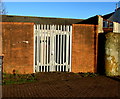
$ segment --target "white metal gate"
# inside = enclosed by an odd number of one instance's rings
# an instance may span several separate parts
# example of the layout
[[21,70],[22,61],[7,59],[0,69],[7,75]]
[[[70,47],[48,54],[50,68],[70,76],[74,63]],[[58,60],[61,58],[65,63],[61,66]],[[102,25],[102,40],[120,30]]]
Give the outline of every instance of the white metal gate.
[[34,64],[35,64],[34,68],[35,72],[45,72],[60,71],[62,72],[67,71],[71,71],[71,50],[72,34],[72,26],[68,25],[48,25],[36,24],[38,25],[34,25],[34,56]]

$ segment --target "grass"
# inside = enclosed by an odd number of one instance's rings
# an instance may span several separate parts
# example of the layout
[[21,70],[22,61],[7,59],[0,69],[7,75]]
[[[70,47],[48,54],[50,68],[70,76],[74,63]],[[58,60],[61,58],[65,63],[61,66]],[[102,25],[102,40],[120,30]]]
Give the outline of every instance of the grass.
[[44,73],[38,72],[40,73],[26,74],[9,74],[3,73],[2,85],[15,84],[21,84],[25,83],[34,82],[39,80],[42,81],[40,80],[44,81],[42,80],[49,81],[49,79],[52,80],[58,80],[65,79],[69,79],[70,76],[72,79],[77,77],[81,78],[82,77],[95,77],[99,75],[95,73],[80,73],[66,72],[52,72],[46,73],[42,72]]
[[15,84],[21,84],[31,82],[35,82],[36,80],[36,76],[35,78],[34,74],[9,74],[3,73],[2,84],[2,85]]

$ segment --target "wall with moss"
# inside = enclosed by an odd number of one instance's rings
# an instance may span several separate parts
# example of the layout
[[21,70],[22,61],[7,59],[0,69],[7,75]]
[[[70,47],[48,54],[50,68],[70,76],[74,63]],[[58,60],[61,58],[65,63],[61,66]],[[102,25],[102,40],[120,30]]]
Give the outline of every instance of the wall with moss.
[[120,33],[114,33],[110,32],[110,33],[105,34],[106,39],[105,44],[105,72],[107,76],[116,76],[120,75]]

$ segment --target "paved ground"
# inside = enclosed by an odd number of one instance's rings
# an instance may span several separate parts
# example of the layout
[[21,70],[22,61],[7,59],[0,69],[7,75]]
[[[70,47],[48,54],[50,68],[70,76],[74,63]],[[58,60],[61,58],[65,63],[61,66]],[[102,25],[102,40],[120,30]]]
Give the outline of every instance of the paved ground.
[[35,98],[40,97],[53,97],[51,98],[58,97],[62,97],[60,98],[66,97],[70,98],[71,97],[77,98],[78,97],[93,97],[89,99],[91,99],[94,97],[103,99],[103,97],[106,98],[110,99],[111,98],[117,99],[119,97],[120,99],[120,81],[118,81],[115,79],[109,78],[104,76],[88,77],[80,77],[82,76],[78,74],[68,73],[42,73],[37,76],[38,77],[38,81],[33,83],[22,84],[16,85],[5,85],[2,87],[3,91],[3,95],[4,99],[6,97],[28,97],[26,98],[33,97]]

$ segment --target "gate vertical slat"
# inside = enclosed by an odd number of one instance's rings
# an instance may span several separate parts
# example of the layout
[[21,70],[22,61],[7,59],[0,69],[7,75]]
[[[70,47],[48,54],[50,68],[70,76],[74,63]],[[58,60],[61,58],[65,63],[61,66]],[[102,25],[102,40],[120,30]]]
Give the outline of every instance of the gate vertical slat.
[[40,64],[41,68],[41,71],[39,72],[42,72],[42,68],[43,60],[43,25],[41,23],[41,66]]
[[57,34],[56,29],[56,24],[54,27],[54,69],[56,65],[56,32]]
[[71,60],[72,56],[72,26],[70,26],[70,32],[69,30],[70,34],[70,57],[69,55],[70,59],[70,65],[69,69],[70,67],[70,73],[71,71],[71,67],[72,69],[71,64],[71,62],[72,58]]
[[38,44],[39,40],[39,35],[38,31],[39,33],[38,26],[37,24],[37,66],[38,64],[37,68],[38,66],[37,70],[38,72],[39,66],[39,42]]
[[[41,32],[40,25],[38,25],[39,27],[39,43],[38,41],[39,45],[38,43],[39,47],[39,65],[38,68],[39,66],[38,70],[39,69],[41,65],[41,42],[40,44],[41,38]],[[41,70],[39,70],[39,71],[40,71]]]
[[59,60],[59,33],[60,29],[59,31],[60,28],[58,24],[58,37],[57,35],[58,38],[57,43],[58,41],[57,46],[57,70],[58,72],[58,68],[59,64],[58,66]]
[[61,65],[62,61],[62,26],[61,24],[61,28],[60,37],[60,70],[61,72],[61,67],[62,63]]
[[[54,31],[55,25],[52,25],[52,53],[51,51],[52,56],[52,60],[54,60]],[[54,61],[52,61],[52,71],[54,71]]]
[[64,70],[64,63],[65,51],[65,26],[64,24],[64,28],[63,37],[63,63],[62,61],[63,65],[63,72]]
[[51,40],[52,32],[52,25],[50,25],[50,72],[52,70],[52,66],[51,59],[51,52],[52,50],[51,51],[52,46],[51,42],[52,44]]
[[[40,58],[41,53],[40,50],[40,39],[41,41],[40,37],[41,39],[40,32],[41,32],[40,29],[40,25],[38,25],[38,30],[39,42],[38,41],[39,49],[39,63],[40,63],[41,57]],[[39,65],[40,65],[40,64],[39,64]]]
[[68,34],[69,30],[69,26],[67,26],[67,30],[66,37],[66,71],[68,71],[68,52],[69,40],[69,35]]
[[33,58],[34,60],[33,73],[37,72],[36,71],[36,25],[34,25],[34,42],[33,40],[34,44],[34,48],[33,52],[34,52]]
[[[47,73],[48,71],[48,44],[49,40],[48,37],[49,39],[48,35],[48,31],[47,33],[47,58],[46,56],[47,60]],[[47,25],[47,30],[49,30],[49,25]]]
[[46,25],[44,25],[44,65],[43,72],[45,72],[45,67],[46,55]]
[[37,51],[38,49],[38,55],[37,53],[38,57],[38,60],[37,60],[39,64],[39,42],[38,44],[39,40],[39,29],[37,24],[37,48],[38,46]]

